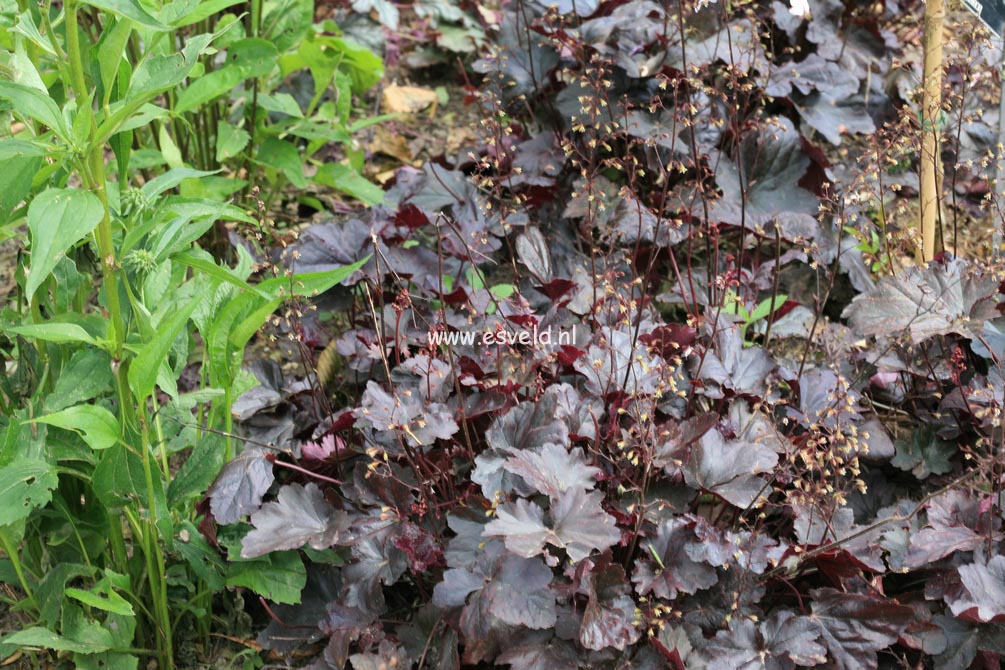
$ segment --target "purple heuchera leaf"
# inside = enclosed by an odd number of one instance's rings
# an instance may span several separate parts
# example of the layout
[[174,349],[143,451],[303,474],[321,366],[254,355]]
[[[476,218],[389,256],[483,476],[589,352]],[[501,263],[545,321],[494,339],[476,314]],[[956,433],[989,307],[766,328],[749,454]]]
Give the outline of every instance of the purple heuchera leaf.
[[418,354],[407,359],[400,364],[400,368],[418,377],[418,383],[414,384],[416,390],[423,399],[428,402],[445,402],[452,389],[452,375],[450,365],[446,362],[437,358],[431,358],[425,354]]
[[[712,204],[711,217],[726,224],[758,227],[767,226],[777,221],[782,236],[788,239],[796,238],[803,231],[815,232],[818,201],[814,194],[798,185],[810,166],[810,161],[803,149],[801,137],[787,118],[771,119],[759,132],[747,133],[739,149],[739,161],[725,153],[716,160],[716,181],[722,191],[722,198]],[[746,203],[741,210],[740,202]]]
[[723,327],[715,337],[715,347],[702,358],[696,356],[691,359],[692,372],[698,374],[705,383],[703,393],[712,398],[723,398],[727,390],[737,394],[745,394],[761,397],[765,391],[767,378],[776,366],[761,347],[746,347],[736,326]]
[[585,454],[581,448],[574,448],[570,451],[561,446],[553,444],[546,444],[538,449],[519,452],[505,462],[503,467],[508,471],[519,476],[538,492],[555,498],[561,493],[573,488],[592,489],[597,475],[602,471],[598,468],[587,465]]
[[505,503],[497,509],[497,518],[486,525],[484,533],[485,537],[502,537],[508,550],[524,557],[533,557],[543,552],[546,544],[565,549],[574,563],[586,558],[593,550],[603,550],[619,542],[621,535],[616,526],[615,519],[604,511],[601,505],[602,497],[600,492],[588,493],[581,489],[570,489],[561,493],[552,503],[550,511],[552,528],[545,524],[543,509],[536,503],[522,499]]
[[877,652],[896,642],[901,634],[914,618],[914,609],[879,596],[845,593],[829,588],[823,588],[810,592],[813,598],[811,619],[832,659],[831,666],[837,670],[877,670]]
[[[558,417],[558,402],[555,396],[546,394],[536,403],[526,402],[514,407],[495,419],[486,432],[486,440],[490,449],[475,457],[475,470],[471,476],[472,481],[480,485],[484,496],[492,500],[501,494],[509,494],[521,480],[504,467],[508,459],[522,452],[542,447],[546,444],[566,446],[570,444],[568,426]],[[518,493],[529,494],[533,489],[523,487]]]
[[691,594],[714,585],[718,579],[715,569],[705,563],[693,560],[687,550],[687,545],[696,539],[692,530],[693,523],[688,517],[679,517],[662,522],[659,526],[656,538],[649,540],[641,540],[640,545],[644,551],[645,558],[638,561],[632,579],[637,593],[641,595],[655,594],[658,598],[673,599],[681,593]]
[[382,520],[378,517],[372,517],[354,525],[352,531],[353,537],[345,544],[351,544],[352,562],[343,568],[342,575],[347,587],[345,600],[346,604],[368,608],[382,608],[384,603],[382,587],[394,584],[404,573],[408,565],[407,555],[395,546],[395,540],[400,530],[398,523]]
[[823,663],[826,659],[826,649],[817,642],[819,631],[806,617],[798,616],[788,610],[775,613],[760,625],[746,619],[735,619],[730,622],[729,630],[719,631],[708,647],[711,657],[707,665],[708,670],[793,670],[796,665],[811,666]]
[[788,97],[794,88],[804,94],[820,91],[834,99],[840,99],[857,93],[860,87],[859,78],[842,68],[836,63],[823,59],[817,54],[810,54],[806,59],[798,63],[790,62],[780,67],[772,69],[765,91],[768,95],[775,97]]
[[567,383],[551,384],[545,391],[544,398],[555,399],[555,416],[567,425],[569,435],[592,440],[596,437],[596,428],[606,413],[602,402],[594,398],[583,397],[573,385]]
[[580,581],[580,593],[584,593],[588,598],[579,631],[579,641],[585,648],[597,651],[611,647],[622,651],[639,640],[642,632],[636,622],[636,605],[630,594],[630,588],[623,568],[615,563],[597,567],[589,559],[581,563],[577,571],[586,573]]
[[505,503],[496,510],[497,518],[487,524],[483,532],[486,537],[503,537],[506,548],[518,555],[528,558],[539,555],[553,536],[551,529],[544,523],[544,510],[536,503],[521,498],[515,501]]
[[587,391],[600,399],[612,393],[623,392],[631,396],[653,395],[662,390],[669,393],[669,389],[663,389],[661,370],[665,367],[661,358],[653,353],[640,341],[635,341],[632,334],[605,327],[600,342],[589,347],[586,354],[574,363],[575,370],[585,377]]
[[[793,504],[793,508],[795,515],[794,530],[800,543],[811,546],[823,545],[841,541],[840,548],[850,554],[862,564],[879,573],[885,572],[886,566],[883,560],[881,547],[878,542],[885,527],[880,527],[871,532],[863,533],[863,528],[854,524],[854,510],[845,507],[823,512],[814,507]],[[854,538],[844,542],[849,537]]]
[[408,559],[409,567],[413,574],[421,574],[434,567],[441,566],[444,562],[444,554],[433,535],[426,530],[408,521],[404,521],[399,525],[399,530],[393,541],[394,546],[403,552]]
[[962,591],[958,596],[945,598],[954,614],[961,618],[982,622],[1005,622],[1005,556],[999,555],[990,560],[986,565],[972,564],[961,566],[958,570],[962,584]]
[[525,558],[506,554],[467,569],[462,568],[446,570],[442,581],[434,589],[433,603],[443,609],[465,608],[462,617],[475,625],[475,633],[487,635],[494,626],[493,619],[505,624],[543,630],[554,626],[557,619],[555,594],[549,589],[553,576],[551,569],[539,558]]
[[855,95],[842,98],[829,94],[817,92],[795,105],[803,121],[815,130],[819,132],[833,145],[840,145],[844,134],[860,134],[873,133],[876,127],[866,108],[864,96]]
[[555,398],[546,395],[537,403],[525,402],[511,409],[495,420],[486,432],[486,440],[492,449],[508,454],[518,451],[542,446],[547,443],[565,446],[569,445],[568,428],[557,416],[557,404]]
[[694,532],[697,542],[687,544],[686,549],[687,553],[692,560],[705,562],[714,567],[721,567],[731,565],[760,574],[764,572],[769,565],[775,565],[785,555],[787,548],[765,534],[745,531],[731,531],[714,526],[703,517],[689,516],[694,522]]
[[545,629],[554,626],[557,618],[554,595],[549,588],[553,577],[552,570],[539,559],[525,559],[507,555],[502,561],[492,580],[481,592],[482,603],[493,616],[510,625],[520,625],[535,629]]
[[657,467],[661,467],[668,475],[676,475],[681,472],[681,468],[689,453],[691,445],[718,423],[719,417],[714,413],[709,412],[692,417],[680,423],[670,421],[659,431],[662,441],[656,447],[652,463]]
[[[308,228],[293,246],[289,257],[296,272],[318,272],[329,271],[355,263],[374,252],[372,227],[355,217],[342,223],[327,223],[314,225]],[[342,286],[351,286],[359,282],[367,271],[373,272],[374,263],[372,259],[364,268],[356,271],[341,282]]]
[[858,412],[859,394],[852,389],[850,381],[828,369],[816,368],[805,371],[799,380],[800,401],[798,411],[791,407],[788,412],[805,427],[811,430],[817,430],[821,427],[831,429],[859,422],[862,418]]
[[508,664],[512,670],[579,670],[580,666],[578,655],[572,644],[564,640],[556,639],[541,643],[527,644],[521,644],[509,647],[496,658],[496,662],[502,664]]
[[280,488],[276,501],[267,503],[252,515],[250,520],[254,528],[243,538],[241,558],[254,558],[275,551],[297,549],[308,543],[314,549],[324,549],[334,545],[340,534],[346,530],[350,523],[349,515],[340,510],[336,510],[327,502],[318,486],[312,482],[305,486],[294,483]]
[[265,450],[255,447],[248,447],[232,460],[226,464],[208,491],[210,502],[210,508],[216,521],[221,524],[234,524],[245,515],[254,512],[260,507],[262,499],[274,480],[273,465],[267,458]]
[[621,534],[616,525],[615,519],[602,509],[603,494],[597,491],[587,493],[581,489],[571,489],[565,491],[552,501],[550,513],[554,523],[554,535],[557,540],[552,543],[565,548],[571,560],[577,562],[588,556],[594,550],[602,551],[620,542]]
[[397,432],[413,446],[430,446],[438,439],[448,439],[459,430],[451,412],[447,407],[439,403],[424,403],[414,392],[406,390],[393,396],[386,392],[377,382],[369,381],[363,395],[361,405],[354,413],[360,425],[368,426],[379,433],[391,431]]
[[947,263],[936,263],[923,267],[914,266],[880,280],[874,289],[855,297],[842,314],[860,335],[892,336],[906,331],[915,343],[937,335],[953,333],[976,339],[985,320],[997,316],[998,282],[992,275],[965,261],[953,259]]
[[686,483],[690,486],[716,494],[737,507],[746,508],[752,505],[770,490],[768,483],[756,474],[770,471],[778,463],[778,455],[764,444],[739,440],[727,442],[716,429],[706,433],[692,450],[690,456],[683,469]]
[[967,491],[949,491],[932,499],[927,506],[927,525],[915,534],[910,535],[909,549],[904,562],[908,568],[920,568],[954,553],[972,551],[988,539],[987,530],[987,515],[981,512],[979,501],[973,500]]
[[364,635],[372,635],[377,634],[376,613],[356,607],[350,606],[336,600],[329,603],[326,616],[319,624],[320,630],[331,637],[324,653],[326,659],[332,667],[343,668],[348,658],[348,651],[350,643]]

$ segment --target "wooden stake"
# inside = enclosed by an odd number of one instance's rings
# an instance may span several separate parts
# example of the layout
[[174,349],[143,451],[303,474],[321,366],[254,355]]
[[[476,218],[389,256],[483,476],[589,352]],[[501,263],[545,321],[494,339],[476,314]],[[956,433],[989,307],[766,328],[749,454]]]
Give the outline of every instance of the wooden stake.
[[942,98],[942,45],[945,14],[945,0],[926,0],[923,37],[924,63],[923,96],[921,112],[922,131],[922,148],[920,160],[920,221],[921,245],[916,251],[916,258],[919,263],[931,260],[935,254],[936,231],[941,202],[942,170],[939,148],[939,139]]

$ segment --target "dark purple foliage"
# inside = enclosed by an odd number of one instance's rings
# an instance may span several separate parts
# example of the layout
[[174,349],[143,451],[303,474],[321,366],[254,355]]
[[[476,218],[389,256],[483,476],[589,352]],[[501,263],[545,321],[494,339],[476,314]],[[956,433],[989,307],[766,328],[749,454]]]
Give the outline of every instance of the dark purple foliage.
[[[384,209],[308,229],[286,256],[296,270],[325,270],[373,254],[373,259],[336,290],[348,309],[335,314],[339,377],[326,393],[283,383],[276,370],[258,369],[261,385],[235,403],[242,426],[267,416],[276,451],[250,446],[226,467],[209,492],[209,509],[221,525],[247,520],[243,555],[295,550],[311,560],[303,609],[282,614],[308,632],[285,636],[272,625],[264,639],[279,650],[329,637],[315,668],[509,667],[514,670],[649,669],[876,670],[880,667],[987,668],[1004,652],[1005,596],[1000,465],[990,466],[1001,438],[1003,320],[998,275],[975,262],[950,258],[893,273],[869,246],[875,196],[861,197],[818,144],[842,144],[902,110],[888,73],[901,47],[885,26],[910,7],[903,3],[814,2],[809,17],[793,16],[786,3],[685,3],[686,31],[680,32],[679,7],[642,0],[505,5],[492,41],[468,73],[489,133],[456,162],[447,156],[396,172]],[[428,334],[494,338],[434,341]]]

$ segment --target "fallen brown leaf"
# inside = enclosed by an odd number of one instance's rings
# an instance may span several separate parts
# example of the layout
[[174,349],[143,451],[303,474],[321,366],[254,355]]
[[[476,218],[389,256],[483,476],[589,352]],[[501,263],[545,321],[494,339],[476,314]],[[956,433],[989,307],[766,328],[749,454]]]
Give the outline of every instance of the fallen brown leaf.
[[406,164],[412,164],[414,157],[409,147],[407,139],[400,133],[394,133],[384,127],[378,127],[375,132],[373,139],[370,143],[368,148],[371,152],[385,155]]
[[382,102],[385,109],[392,113],[417,113],[429,107],[437,102],[438,98],[436,92],[426,88],[411,86],[390,85],[383,90]]

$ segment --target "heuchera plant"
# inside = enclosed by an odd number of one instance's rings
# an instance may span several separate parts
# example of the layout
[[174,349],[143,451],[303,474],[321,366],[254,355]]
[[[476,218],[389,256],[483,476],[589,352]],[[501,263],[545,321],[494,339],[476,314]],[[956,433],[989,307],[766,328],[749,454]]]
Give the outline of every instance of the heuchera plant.
[[[517,2],[505,13],[491,49],[473,66],[482,92],[469,91],[487,120],[479,147],[417,169],[400,169],[385,202],[363,218],[315,225],[287,252],[286,263],[298,272],[323,271],[371,258],[328,297],[339,307],[336,384],[285,382],[262,366],[258,395],[241,398],[249,444],[209,489],[205,531],[216,532],[233,560],[309,558],[306,570],[282,585],[305,588],[300,603],[259,584],[273,619],[258,641],[281,653],[325,639],[316,668],[451,668],[489,663],[524,670],[595,668],[966,668],[1005,652],[1005,559],[1001,554],[1001,469],[996,457],[1005,382],[1001,273],[944,254],[927,268],[894,268],[861,242],[888,232],[871,208],[904,181],[898,145],[852,137],[914,112],[896,88],[885,86],[899,42],[883,25],[905,6],[824,1],[797,17],[782,3],[587,2]],[[450,334],[530,331],[574,334],[574,340],[480,346]],[[824,153],[853,140],[868,144],[857,174],[831,168]],[[323,308],[295,325],[305,351],[327,345]]]

